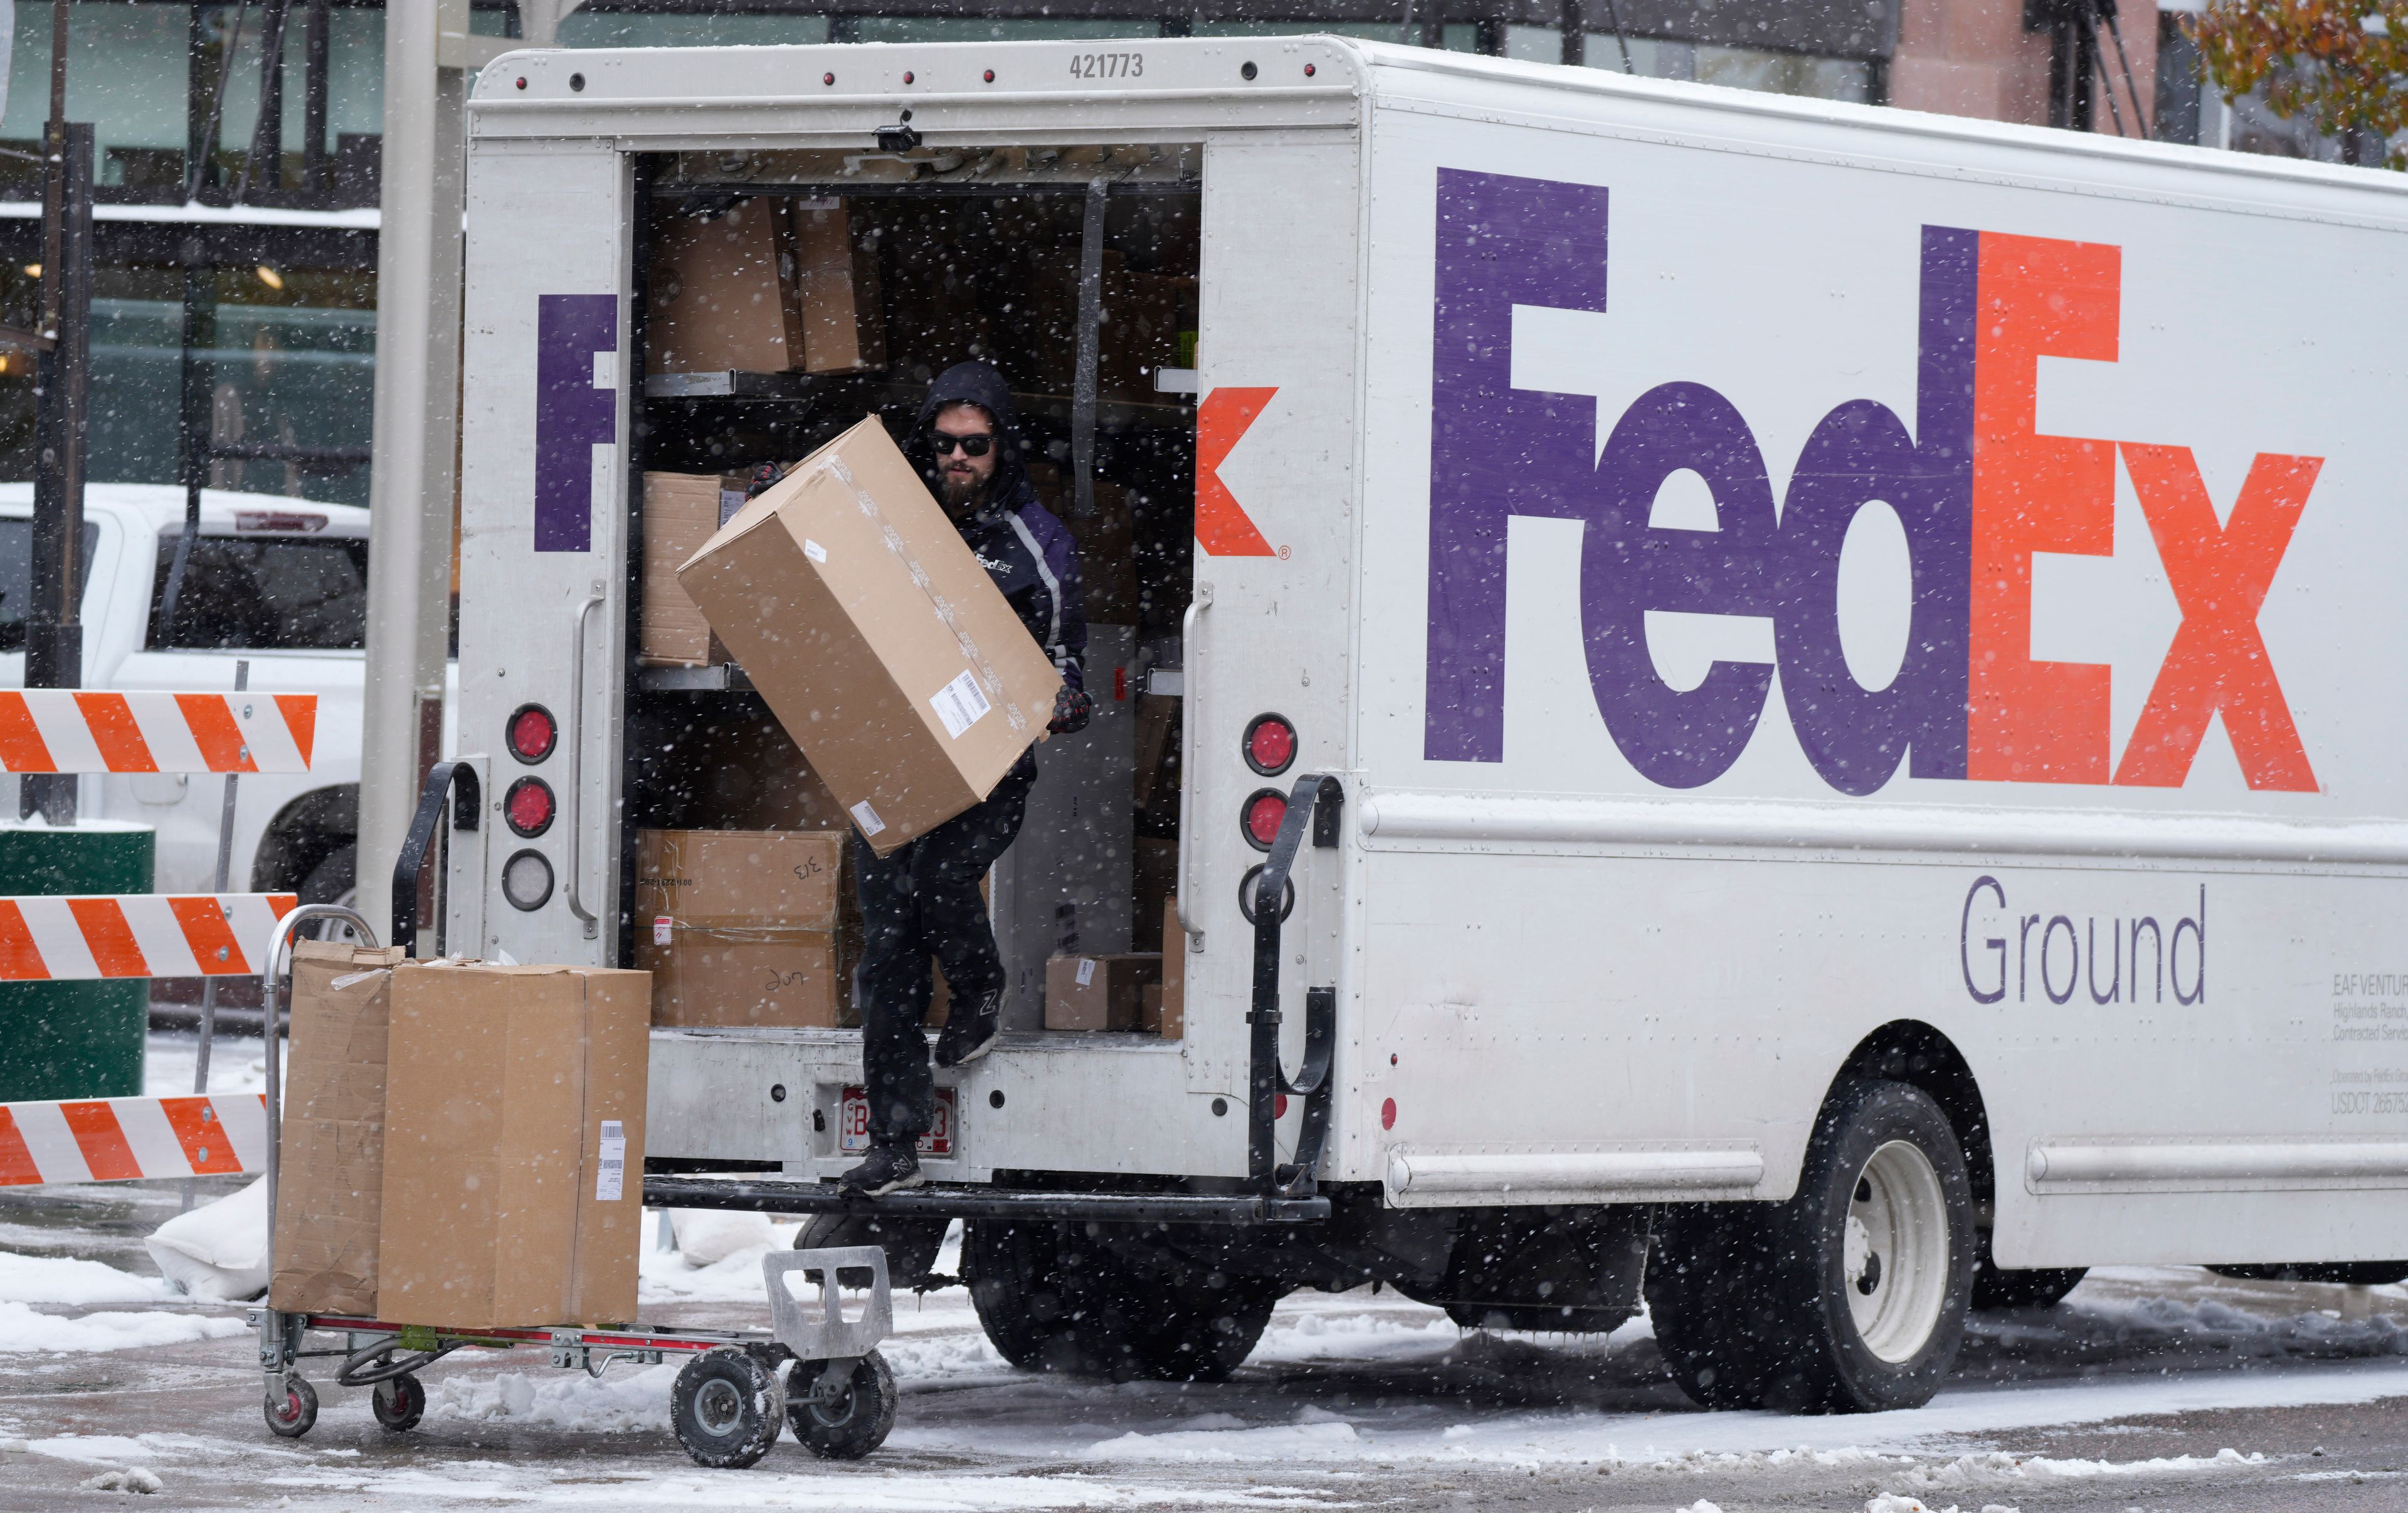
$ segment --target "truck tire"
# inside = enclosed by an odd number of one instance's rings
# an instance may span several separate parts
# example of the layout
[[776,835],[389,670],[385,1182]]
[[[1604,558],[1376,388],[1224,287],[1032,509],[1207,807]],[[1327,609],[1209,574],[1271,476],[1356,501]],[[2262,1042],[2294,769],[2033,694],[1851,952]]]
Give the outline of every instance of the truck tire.
[[1176,1263],[1149,1275],[1076,1224],[996,1220],[967,1223],[961,1261],[975,1310],[991,1343],[1015,1367],[1124,1380],[1221,1380],[1236,1370],[1256,1344],[1283,1289],[1263,1279],[1233,1276]]
[[1970,1175],[1945,1113],[1921,1089],[1898,1082],[1860,1079],[1836,1088],[1817,1120],[1795,1197],[1765,1211],[1763,1270],[1749,1276],[1752,1346],[1760,1365],[1763,1406],[1791,1412],[1883,1411],[1922,1405],[1936,1392],[1958,1353],[1970,1307],[1974,1255]]
[[1699,1406],[1715,1410],[1745,1410],[1762,1406],[1762,1376],[1746,1333],[1749,1276],[1761,1274],[1762,1216],[1742,1205],[1669,1207],[1658,1219],[1646,1265],[1643,1290],[1658,1349],[1676,1384]]

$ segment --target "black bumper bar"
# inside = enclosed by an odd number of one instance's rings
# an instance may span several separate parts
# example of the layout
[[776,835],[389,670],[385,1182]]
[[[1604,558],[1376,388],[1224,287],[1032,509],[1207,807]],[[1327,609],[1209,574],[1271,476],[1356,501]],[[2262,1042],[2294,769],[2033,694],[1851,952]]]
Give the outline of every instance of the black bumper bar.
[[1245,1193],[1211,1194],[1068,1191],[997,1188],[978,1184],[934,1184],[869,1199],[844,1197],[833,1184],[651,1175],[642,1184],[645,1203],[656,1207],[747,1210],[781,1214],[873,1216],[910,1218],[1010,1219],[1217,1225],[1294,1224],[1325,1221],[1331,1212],[1327,1197],[1275,1198]]

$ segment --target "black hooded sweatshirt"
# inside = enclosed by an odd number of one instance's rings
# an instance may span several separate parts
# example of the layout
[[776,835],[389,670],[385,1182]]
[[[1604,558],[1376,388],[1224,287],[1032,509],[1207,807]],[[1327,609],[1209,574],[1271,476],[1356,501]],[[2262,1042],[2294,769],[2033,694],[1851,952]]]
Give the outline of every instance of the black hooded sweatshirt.
[[997,439],[998,462],[983,503],[972,516],[955,522],[964,539],[1032,635],[1054,663],[1069,687],[1083,690],[1083,656],[1087,636],[1082,576],[1075,541],[1065,526],[1039,502],[1026,474],[1025,443],[1007,382],[992,366],[972,360],[949,367],[933,382],[917,418],[913,448],[935,490],[938,477],[926,438],[936,413],[948,405],[968,402],[986,411]]

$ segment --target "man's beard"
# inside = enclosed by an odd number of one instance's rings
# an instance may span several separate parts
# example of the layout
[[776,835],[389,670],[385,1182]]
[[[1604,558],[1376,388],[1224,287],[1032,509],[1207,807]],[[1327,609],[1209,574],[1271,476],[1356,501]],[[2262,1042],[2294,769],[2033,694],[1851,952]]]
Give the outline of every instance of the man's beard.
[[987,481],[975,474],[945,471],[939,473],[939,490],[944,504],[957,513],[972,512],[984,499]]

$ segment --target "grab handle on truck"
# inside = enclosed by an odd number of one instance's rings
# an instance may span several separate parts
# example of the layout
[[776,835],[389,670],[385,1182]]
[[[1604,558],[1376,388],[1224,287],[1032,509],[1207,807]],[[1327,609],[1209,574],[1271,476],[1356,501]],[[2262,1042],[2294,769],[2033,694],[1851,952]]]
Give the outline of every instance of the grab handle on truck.
[[[1199,615],[1212,604],[1213,589],[1210,581],[1196,584],[1192,599],[1182,617],[1181,648],[1182,749],[1181,757],[1180,835],[1194,837],[1190,815],[1198,771],[1196,748],[1201,723],[1200,681],[1200,646],[1197,633]],[[1198,864],[1203,846],[1190,843],[1180,845],[1177,863],[1176,903],[1178,923],[1187,938],[1186,949],[1200,953],[1204,946],[1204,932],[1197,921],[1195,903],[1199,895],[1190,872]]]
[[568,761],[566,901],[571,913],[582,923],[585,938],[592,939],[598,934],[598,916],[582,900],[583,768],[582,764],[587,626],[590,613],[604,603],[603,585],[597,581],[577,612],[571,662]]
[[[393,914],[392,943],[414,956],[419,922],[420,882],[427,857],[433,851],[447,791],[452,793],[454,807],[452,829],[473,832],[478,829],[481,791],[476,769],[465,759],[439,762],[430,769],[415,814],[396,858],[392,886]],[[443,931],[439,915],[437,931],[438,955],[442,954]]]
[[[1309,826],[1315,849],[1335,849],[1340,842],[1344,788],[1335,776],[1307,773],[1297,780],[1283,823],[1266,860],[1246,878],[1241,901],[1254,928],[1249,1074],[1249,1174],[1257,1187],[1272,1197],[1313,1195],[1332,1095],[1331,1065],[1335,1038],[1336,992],[1334,987],[1308,988],[1305,1059],[1297,1079],[1287,1078],[1278,1058],[1283,925],[1293,907],[1292,870]],[[1294,1163],[1277,1163],[1275,1143],[1279,1099],[1285,1092],[1305,1098]]]

